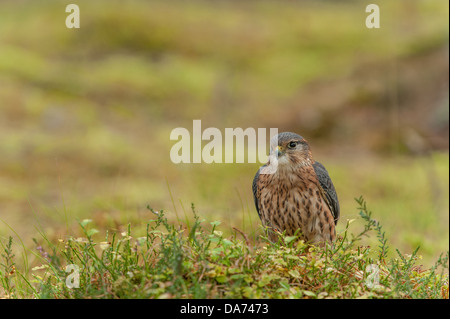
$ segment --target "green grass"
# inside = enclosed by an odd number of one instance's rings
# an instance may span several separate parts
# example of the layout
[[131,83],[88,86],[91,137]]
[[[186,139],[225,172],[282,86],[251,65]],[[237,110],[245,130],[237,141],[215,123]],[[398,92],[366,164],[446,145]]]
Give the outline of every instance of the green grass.
[[[153,211],[155,219],[147,221],[145,233],[135,234],[129,224],[123,232],[107,232],[102,236],[90,219],[79,222],[81,236],[71,236],[52,242],[41,232],[42,238],[36,239],[33,253],[40,263],[27,271],[21,271],[14,261],[12,236],[2,244],[2,257],[0,265],[1,284],[0,294],[5,298],[240,298],[448,298],[448,252],[441,255],[432,267],[425,269],[416,263],[420,257],[417,249],[408,256],[396,249],[396,258],[387,258],[387,251],[392,249],[379,222],[375,221],[363,198],[357,198],[360,219],[364,221],[364,227],[361,232],[353,233],[350,219],[334,244],[321,247],[307,245],[293,236],[280,236],[279,242],[270,242],[264,235],[252,242],[242,230],[235,229],[232,235],[224,236],[219,221],[206,223],[191,206],[194,222],[189,225],[168,223],[163,211]],[[377,238],[378,246],[372,247],[361,245],[361,241],[366,235]],[[66,267],[75,264],[75,269]]]
[[[433,113],[435,102],[441,98],[439,77],[447,77],[439,57],[430,64],[428,58],[448,46],[448,2],[437,0],[380,3],[382,28],[376,31],[364,28],[366,2],[354,1],[250,1],[127,1],[126,5],[119,2],[78,0],[81,11],[81,30],[65,29],[65,3],[54,1],[0,1],[0,237],[2,244],[2,286],[6,297],[40,296],[44,290],[32,274],[56,284],[67,262],[60,251],[68,242],[67,236],[86,237],[75,220],[93,220],[84,227],[99,229],[99,233],[91,235],[93,250],[72,239],[73,252],[94,262],[94,250],[100,260],[112,250],[121,255],[124,244],[121,234],[131,228],[132,244],[154,226],[146,206],[164,207],[168,223],[191,230],[196,223],[188,204],[194,202],[201,213],[204,241],[212,234],[210,222],[220,220],[221,238],[228,239],[245,252],[248,246],[233,228],[238,228],[248,236],[252,250],[248,257],[253,263],[256,251],[269,259],[262,245],[274,253],[276,246],[262,242],[260,224],[253,204],[251,181],[260,164],[218,165],[176,165],[170,162],[170,131],[176,127],[191,127],[193,119],[202,119],[202,127],[276,127],[297,132],[309,139],[314,157],[327,167],[338,192],[342,217],[336,228],[344,235],[347,219],[353,220],[350,231],[357,234],[364,230],[365,222],[354,208],[354,194],[364,194],[390,243],[385,259],[402,261],[395,248],[410,255],[420,246],[418,264],[428,271],[448,248],[449,147],[436,147],[426,156],[411,155],[406,147],[411,130],[423,137],[443,137],[434,131],[438,127],[427,116],[431,112],[445,124],[445,113]],[[46,269],[30,271],[44,262],[36,246],[40,246],[61,265],[48,264]],[[378,238],[375,234],[360,241],[365,246],[377,247]],[[185,239],[180,246],[211,260]],[[399,122],[393,126],[394,95],[398,97]],[[100,243],[111,240],[112,236],[116,239],[113,247],[101,251]],[[159,228],[166,235],[170,233],[162,223]],[[418,73],[422,81],[413,80]]]

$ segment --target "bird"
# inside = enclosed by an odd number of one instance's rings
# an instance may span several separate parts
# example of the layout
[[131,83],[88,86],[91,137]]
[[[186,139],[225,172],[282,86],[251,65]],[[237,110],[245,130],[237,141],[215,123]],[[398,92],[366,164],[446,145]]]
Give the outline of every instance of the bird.
[[327,242],[332,243],[336,238],[336,225],[340,216],[340,208],[337,193],[328,172],[322,164],[313,159],[309,144],[306,139],[296,133],[288,132],[282,132],[271,138],[268,162],[259,168],[253,180],[252,188],[256,209],[263,225],[267,229],[269,241],[276,242],[280,235],[289,236],[295,236],[307,243],[323,245]]

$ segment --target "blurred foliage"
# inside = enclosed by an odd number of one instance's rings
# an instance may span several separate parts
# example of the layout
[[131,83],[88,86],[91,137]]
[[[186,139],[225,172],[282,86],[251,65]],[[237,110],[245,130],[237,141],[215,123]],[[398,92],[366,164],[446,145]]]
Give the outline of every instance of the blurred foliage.
[[146,204],[166,208],[169,220],[184,218],[184,211],[193,201],[208,218],[221,220],[229,226],[237,225],[253,236],[257,235],[259,222],[253,203],[250,185],[258,164],[173,165],[170,161],[170,131],[176,127],[191,128],[193,119],[202,119],[202,127],[278,127],[279,131],[294,131],[308,138],[316,158],[328,168],[338,191],[342,209],[341,230],[346,219],[354,217],[353,198],[362,194],[370,202],[394,244],[409,252],[421,245],[425,263],[431,263],[448,245],[449,188],[448,127],[448,1],[379,1],[381,12],[381,29],[374,30],[365,28],[365,6],[371,1],[143,1],[76,1],[81,10],[81,29],[65,28],[65,1],[1,1],[0,6],[0,181],[1,236],[7,238],[11,228],[28,243],[35,232],[34,225],[40,224],[50,236],[69,231],[76,218],[94,218],[99,226],[117,228],[128,222],[139,224],[147,215]]

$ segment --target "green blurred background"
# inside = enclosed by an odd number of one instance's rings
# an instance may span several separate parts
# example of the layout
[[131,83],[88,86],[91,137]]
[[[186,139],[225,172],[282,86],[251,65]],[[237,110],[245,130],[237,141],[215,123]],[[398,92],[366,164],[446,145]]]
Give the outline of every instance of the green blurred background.
[[[172,164],[169,153],[174,142],[169,139],[170,131],[178,126],[192,130],[192,119],[202,119],[202,128],[271,128],[299,133],[309,140],[315,158],[327,167],[337,189],[341,205],[341,219],[337,229],[342,232],[347,220],[359,217],[354,197],[364,196],[376,219],[382,223],[393,248],[409,254],[419,244],[424,265],[430,265],[449,245],[449,219],[448,2],[440,0],[374,1],[18,1],[0,2],[0,240],[14,233],[32,250],[32,237],[39,238],[39,229],[55,240],[77,231],[76,219],[92,218],[99,229],[123,229],[128,222],[137,229],[155,217],[145,208],[165,209],[170,220],[177,222],[193,219],[189,207],[194,203],[198,214],[208,221],[221,220],[225,230],[237,227],[255,238],[261,233],[251,191],[251,183],[259,164]],[[67,29],[65,6],[70,3],[78,3],[81,13],[81,29]],[[366,5],[373,2],[380,6],[381,29],[365,28]]]

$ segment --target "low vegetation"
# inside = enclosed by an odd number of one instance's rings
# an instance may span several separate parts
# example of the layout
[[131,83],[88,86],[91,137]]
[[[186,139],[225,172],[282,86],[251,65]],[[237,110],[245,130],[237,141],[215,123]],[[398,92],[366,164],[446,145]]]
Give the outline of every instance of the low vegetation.
[[[126,231],[121,233],[108,233],[99,241],[99,232],[91,220],[84,220],[79,223],[82,233],[82,237],[69,237],[52,243],[43,232],[40,240],[35,239],[36,246],[32,253],[40,259],[40,266],[20,271],[16,268],[12,237],[2,244],[2,257],[0,267],[0,293],[3,298],[242,298],[448,298],[448,253],[442,254],[432,268],[424,269],[417,263],[420,259],[417,248],[411,255],[406,255],[397,250],[397,258],[387,259],[388,241],[380,224],[375,220],[362,197],[357,199],[359,214],[365,225],[361,232],[354,234],[351,228],[352,220],[348,220],[345,229],[334,244],[322,247],[310,246],[292,236],[280,236],[279,242],[273,243],[262,236],[252,243],[246,234],[235,228],[232,236],[224,237],[219,220],[208,224],[197,213],[192,204],[194,222],[185,226],[168,223],[163,211],[155,211],[149,207],[156,218],[148,222],[144,236],[136,237],[129,224]],[[376,248],[360,245],[365,236],[376,236],[379,244]]]

